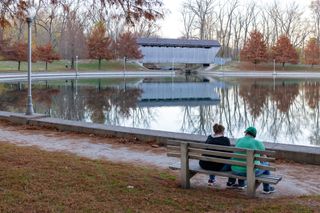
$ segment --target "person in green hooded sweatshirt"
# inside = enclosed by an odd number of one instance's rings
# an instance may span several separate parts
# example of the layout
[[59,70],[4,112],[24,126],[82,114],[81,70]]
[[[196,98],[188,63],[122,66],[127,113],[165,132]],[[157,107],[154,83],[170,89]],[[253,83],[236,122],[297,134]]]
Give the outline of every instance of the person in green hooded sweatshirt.
[[[265,150],[265,147],[263,143],[258,140],[255,139],[257,132],[256,128],[254,127],[248,127],[245,131],[245,136],[237,140],[235,147],[248,149],[257,150]],[[231,168],[233,174],[241,176],[246,176],[246,167],[234,165],[232,165]],[[263,193],[268,194],[275,192],[275,191],[274,187],[270,186],[270,184],[263,183]],[[256,169],[255,174],[257,175],[255,176],[266,175],[270,175],[270,171],[266,170]],[[244,188],[245,186],[245,181],[243,180],[238,180],[238,185],[234,184],[235,189],[236,188]],[[254,161],[256,165],[257,164],[270,165],[266,162]],[[236,160],[241,161],[245,161],[245,159],[233,159]]]

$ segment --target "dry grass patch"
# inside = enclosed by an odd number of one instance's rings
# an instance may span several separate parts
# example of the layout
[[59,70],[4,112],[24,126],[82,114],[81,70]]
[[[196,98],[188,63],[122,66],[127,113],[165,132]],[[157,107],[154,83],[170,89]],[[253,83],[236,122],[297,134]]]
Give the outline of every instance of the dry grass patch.
[[42,151],[34,148],[26,148],[0,143],[0,212],[209,212],[316,212],[320,207],[320,196],[311,196],[299,198],[267,199],[250,199],[228,190],[196,189],[186,190],[180,189],[176,179],[175,174],[168,171],[158,170],[146,167],[112,163],[104,161],[92,160],[63,153],[54,153]]

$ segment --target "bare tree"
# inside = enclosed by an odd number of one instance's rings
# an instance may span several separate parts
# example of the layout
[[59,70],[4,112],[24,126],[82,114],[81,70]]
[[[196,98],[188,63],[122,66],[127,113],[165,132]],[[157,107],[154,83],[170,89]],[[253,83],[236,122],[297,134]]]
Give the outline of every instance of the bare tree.
[[315,35],[317,38],[318,42],[320,42],[320,0],[313,0],[311,3],[310,7],[312,12],[314,21]]
[[60,44],[59,48],[60,54],[63,58],[67,58],[70,59],[71,63],[71,69],[74,69],[74,62],[77,55],[81,58],[86,58],[87,56],[87,50],[86,39],[84,33],[84,27],[82,21],[78,18],[76,10],[72,10],[74,11],[69,11],[64,18],[65,20],[65,24],[61,29],[61,37],[59,42]]
[[205,29],[208,16],[210,14],[213,12],[215,0],[197,0],[191,1],[193,0],[188,0],[188,1],[184,3],[184,7],[188,8],[191,11],[195,14],[196,18],[195,22],[196,26],[196,29],[199,30],[199,37],[200,39],[204,39],[206,28]]
[[183,9],[181,11],[182,20],[183,24],[183,31],[182,33],[184,38],[189,39],[193,37],[195,20],[195,14],[187,8],[185,7],[183,7]]
[[[57,45],[57,40],[56,40],[54,28],[55,20],[58,16],[58,5],[50,4],[49,2],[45,1],[40,1],[38,6],[37,15],[37,19],[35,19],[35,26],[39,26],[40,27],[46,32],[48,36],[48,40],[43,41],[43,43],[51,43],[55,48]],[[39,40],[39,36],[37,32],[36,34],[38,42]],[[36,32],[38,31],[37,29]]]

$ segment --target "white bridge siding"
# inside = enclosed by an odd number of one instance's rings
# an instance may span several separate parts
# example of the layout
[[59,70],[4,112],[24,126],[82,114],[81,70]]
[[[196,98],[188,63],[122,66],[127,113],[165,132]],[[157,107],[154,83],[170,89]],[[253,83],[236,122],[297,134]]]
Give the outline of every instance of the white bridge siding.
[[140,101],[145,101],[174,100],[220,100],[219,96],[217,92],[217,86],[213,83],[142,83],[138,86],[143,92],[140,98]]
[[215,61],[215,57],[221,47],[201,48],[196,48],[174,47],[159,47],[141,46],[140,49],[142,53],[143,57],[141,60],[142,63],[173,63],[196,64],[213,64]]
[[221,46],[217,40],[207,40],[185,39],[177,39],[155,38],[138,38],[137,43],[140,47],[143,57],[140,61],[142,63],[169,64],[167,63],[196,64],[213,64],[216,56]]

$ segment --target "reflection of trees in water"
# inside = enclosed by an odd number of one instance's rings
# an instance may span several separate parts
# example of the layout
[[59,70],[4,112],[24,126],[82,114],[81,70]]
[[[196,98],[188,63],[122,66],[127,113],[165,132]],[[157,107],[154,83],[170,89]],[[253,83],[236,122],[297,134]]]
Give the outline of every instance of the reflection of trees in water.
[[[308,131],[306,128],[312,127],[312,135],[309,139],[311,144],[320,145],[320,124],[319,120],[320,114],[320,103],[320,82],[315,83],[308,83],[305,85],[301,84],[301,88],[297,83],[275,85],[269,84],[260,85],[258,84],[247,84],[234,85],[224,89],[219,89],[219,93],[221,101],[219,105],[191,107],[184,107],[183,112],[183,118],[181,130],[184,132],[189,132],[197,134],[207,134],[211,132],[211,125],[215,122],[219,122],[225,125],[229,137],[238,136],[248,125],[254,125],[258,128],[259,134],[267,140],[271,140],[281,142],[280,140],[284,140],[290,143],[302,142],[307,137]],[[311,109],[307,109],[309,104]],[[306,98],[307,104],[304,103]],[[236,131],[238,135],[234,135]],[[305,88],[305,95],[303,92]]]
[[314,109],[318,107],[319,106],[320,94],[320,83],[318,82],[306,82],[305,85],[305,99],[306,99],[308,104],[310,108]]
[[[9,85],[6,89],[2,91],[0,98],[0,109],[6,111],[24,112],[25,110],[26,105],[27,101],[27,89],[23,89],[21,90],[17,87],[16,87],[12,84],[13,85]],[[45,113],[48,108],[52,105],[52,101],[51,97],[59,93],[59,90],[55,89],[48,88],[44,88],[41,86],[35,86],[32,88],[33,100],[33,105],[35,112],[44,113]]]
[[318,82],[306,82],[305,87],[305,98],[307,101],[309,107],[314,110],[313,115],[313,120],[312,131],[311,129],[312,134],[309,138],[311,144],[316,145],[320,145],[320,124],[319,120],[320,114],[320,109],[319,105],[320,97],[320,83]]
[[[91,87],[81,87],[77,88],[76,84],[72,81],[66,81],[65,85],[51,86],[56,88],[50,88],[50,85],[35,85],[32,90],[34,107],[36,112],[42,113],[51,112],[52,117],[56,117],[71,120],[84,120],[90,117],[93,122],[99,123],[103,123],[107,120],[112,124],[119,124],[119,119],[127,118],[135,114],[136,118],[135,123],[143,123],[146,125],[150,125],[151,116],[146,116],[150,113],[148,109],[137,109],[137,103],[142,91],[140,89],[132,88],[126,89],[109,87],[96,89]],[[27,93],[26,89],[20,90],[15,84],[7,85],[1,87],[0,106],[0,110],[24,112],[26,104]]]
[[135,88],[125,89],[110,87],[105,88],[97,90],[90,88],[85,89],[84,94],[87,100],[86,103],[87,107],[91,114],[91,118],[93,122],[101,123],[105,123],[106,119],[110,123],[116,125],[120,123],[120,116],[123,118],[127,118],[131,116],[130,109],[136,108],[138,100],[141,95],[141,90]]
[[63,86],[58,86],[58,88],[60,92],[56,95],[52,97],[53,104],[52,105],[51,113],[52,117],[62,118],[65,119],[72,120],[76,120],[80,121],[85,119],[85,98],[82,94],[78,92],[76,87],[72,87],[67,84]]
[[208,105],[210,106],[202,105],[204,106],[194,106],[196,107],[189,106],[185,106],[183,109],[183,117],[181,127],[181,131],[185,132],[189,132],[193,134],[200,134],[205,135],[210,133],[212,128],[212,123],[218,121],[215,121],[215,117],[213,117],[218,115],[219,114],[213,112],[214,109],[213,106]]
[[248,105],[249,110],[254,119],[258,118],[262,112],[267,102],[267,98],[269,94],[269,90],[270,89],[263,85],[252,84],[254,85],[245,86],[241,86],[240,89],[239,94],[244,100]]
[[298,114],[301,103],[297,98],[299,94],[299,85],[295,83],[293,84],[285,85],[284,83],[281,85],[276,85],[274,91],[271,95],[271,99],[276,106],[279,111],[279,116],[274,118],[276,123],[275,124],[276,127],[280,128],[283,126],[285,130],[285,134],[289,136],[293,141],[297,141],[298,137],[301,133],[300,126],[301,124],[299,120],[300,118]]
[[277,85],[275,86],[275,90],[272,94],[272,98],[276,105],[279,110],[284,113],[288,112],[290,107],[294,102],[296,98],[299,94],[299,85],[297,84],[293,84],[287,85],[281,84],[283,85]]
[[[227,88],[217,89],[221,99],[219,105],[188,106],[182,107],[183,113],[183,118],[180,131],[198,134],[210,134],[213,122],[219,122],[225,125],[229,137],[239,136],[248,125],[255,125],[258,129],[259,135],[263,135],[266,140],[293,140],[291,142],[309,138],[310,144],[320,145],[320,106],[319,102],[320,96],[320,82],[308,82],[298,85],[297,83],[272,85],[264,81],[263,85],[245,82],[245,84],[233,85]],[[78,90],[69,83],[55,88],[49,88],[39,85],[33,86],[33,101],[36,112],[43,113],[50,109],[52,116],[72,120],[81,120],[90,119],[94,122],[122,125],[126,122],[131,126],[145,128],[149,128],[151,123],[156,118],[161,120],[161,115],[155,115],[156,110],[151,107],[140,107],[136,105],[142,92],[137,89],[103,88],[81,87]],[[20,90],[15,84],[0,87],[0,110],[25,112],[27,89]]]
[[132,117],[132,126],[135,127],[149,128],[152,121],[155,121],[155,115],[152,113],[150,108],[146,108],[136,107],[131,109]]
[[294,140],[296,140],[298,135],[301,133],[299,129],[301,125],[300,119],[302,118],[296,115],[302,111],[300,109],[302,105],[297,98],[299,94],[299,85],[295,84],[285,85],[286,89],[281,85],[274,90],[272,85],[268,84],[260,85],[255,83],[251,84],[245,81],[245,84],[235,85],[225,89],[220,89],[220,96],[221,100],[219,112],[220,116],[223,116],[219,119],[225,126],[229,136],[238,136],[233,133],[240,130],[240,134],[248,125],[255,125],[258,129],[261,135],[267,136],[268,139],[277,140],[280,133],[282,136],[287,135]]

